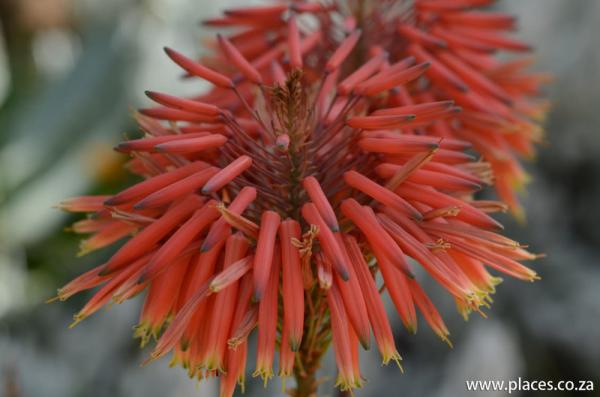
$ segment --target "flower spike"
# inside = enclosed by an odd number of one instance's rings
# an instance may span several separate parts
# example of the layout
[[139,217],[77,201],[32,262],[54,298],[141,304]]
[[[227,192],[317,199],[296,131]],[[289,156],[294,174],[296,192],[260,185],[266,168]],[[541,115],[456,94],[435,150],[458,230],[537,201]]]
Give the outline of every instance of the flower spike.
[[[272,5],[232,8],[205,25],[229,29],[216,38],[200,62],[167,48],[165,53],[190,76],[212,83],[203,91],[185,98],[147,90],[151,104],[133,114],[144,136],[119,143],[114,150],[130,158],[126,167],[142,181],[110,196],[80,196],[60,203],[59,209],[89,214],[71,227],[70,231],[88,235],[81,245],[82,253],[97,250],[123,239],[123,245],[105,262],[66,284],[50,302],[98,288],[75,317],[74,325],[101,308],[147,292],[135,334],[144,344],[156,342],[147,363],[172,352],[171,366],[182,366],[189,376],[198,380],[219,377],[221,397],[232,397],[239,385],[243,392],[248,358],[257,362],[253,374],[269,381],[278,349],[280,377],[295,376],[297,389],[285,391],[298,397],[317,393],[315,374],[330,343],[333,347],[338,372],[337,387],[350,392],[363,385],[358,349],[370,347],[371,332],[383,363],[401,362],[390,321],[398,316],[410,334],[417,331],[417,310],[440,338],[449,343],[449,330],[419,281],[428,276],[455,300],[459,315],[484,314],[503,276],[531,282],[540,276],[523,263],[541,256],[502,234],[493,213],[509,210],[518,216],[522,213],[515,192],[529,180],[519,158],[532,156],[543,135],[538,121],[548,106],[537,97],[548,76],[526,71],[531,62],[518,54],[531,49],[524,43],[504,35],[514,28],[513,16],[481,9],[492,0],[421,0],[407,2],[399,12],[391,12],[378,1],[359,11],[353,2],[275,1]],[[500,200],[477,200],[474,192],[493,185]],[[388,294],[396,310],[388,318],[381,294]],[[500,51],[516,53],[515,57],[495,56]]]

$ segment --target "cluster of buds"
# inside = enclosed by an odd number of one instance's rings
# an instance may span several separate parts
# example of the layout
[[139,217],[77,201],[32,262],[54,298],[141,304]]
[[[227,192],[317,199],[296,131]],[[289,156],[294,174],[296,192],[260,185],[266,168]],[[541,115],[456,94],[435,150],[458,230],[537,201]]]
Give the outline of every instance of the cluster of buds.
[[[449,330],[418,280],[428,274],[451,295],[463,317],[487,307],[500,279],[488,269],[526,281],[536,280],[536,273],[519,262],[537,258],[518,243],[498,233],[503,227],[489,214],[507,209],[506,203],[476,199],[473,194],[494,182],[510,207],[517,208],[510,186],[524,178],[513,153],[529,153],[538,129],[528,117],[542,108],[530,98],[542,78],[522,73],[524,61],[499,62],[490,53],[497,48],[522,51],[526,47],[498,33],[513,26],[513,19],[502,14],[469,11],[469,7],[487,4],[488,0],[418,0],[374,2],[358,1],[346,5],[298,2],[226,11],[224,18],[207,21],[211,25],[240,27],[240,31],[228,37],[217,35],[214,55],[200,62],[169,48],[165,53],[192,78],[202,78],[215,87],[191,99],[147,91],[157,105],[134,114],[145,136],[120,143],[115,150],[131,155],[129,169],[144,180],[112,196],[82,196],[62,202],[61,209],[92,214],[72,227],[76,232],[93,234],[82,246],[86,253],[132,235],[107,262],[87,272],[60,289],[57,297],[62,300],[87,289],[100,288],[75,317],[75,324],[111,302],[121,302],[147,291],[136,334],[144,344],[157,340],[149,361],[173,352],[173,362],[198,379],[220,376],[222,397],[231,396],[245,378],[249,336],[257,329],[257,352],[254,374],[267,380],[273,376],[277,350],[280,377],[296,376],[295,396],[307,396],[316,391],[315,370],[331,342],[338,368],[337,385],[344,391],[363,384],[358,361],[359,347],[370,348],[372,334],[383,363],[401,361],[381,295],[386,290],[407,332],[417,332],[417,310],[440,338],[449,343]],[[474,148],[485,157],[482,161],[465,152]]]

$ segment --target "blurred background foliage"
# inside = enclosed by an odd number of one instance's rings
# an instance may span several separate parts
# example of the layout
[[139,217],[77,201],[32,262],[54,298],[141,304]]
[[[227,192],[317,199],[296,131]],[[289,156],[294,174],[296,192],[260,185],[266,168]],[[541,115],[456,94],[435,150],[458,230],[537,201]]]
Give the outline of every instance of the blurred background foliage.
[[[80,194],[109,194],[130,183],[132,178],[121,167],[125,159],[110,150],[124,135],[134,136],[137,132],[129,111],[146,103],[142,91],[150,89],[182,94],[200,91],[203,83],[179,80],[180,73],[163,55],[162,46],[172,46],[184,52],[199,54],[205,32],[198,21],[242,0],[212,1],[190,0],[0,0],[0,396],[13,397],[190,396],[217,395],[213,382],[198,387],[180,370],[168,370],[165,360],[143,369],[138,366],[149,352],[139,352],[131,333],[140,299],[98,314],[71,330],[66,330],[72,316],[89,295],[78,296],[65,303],[44,306],[45,299],[74,276],[108,258],[110,249],[76,258],[78,238],[63,229],[78,218],[50,208],[64,198]],[[465,379],[492,379],[595,380],[596,391],[585,395],[600,396],[600,177],[600,111],[600,49],[597,38],[600,34],[600,1],[528,0],[501,0],[496,6],[520,16],[521,35],[537,48],[537,69],[553,72],[557,80],[547,91],[555,104],[547,122],[548,145],[541,147],[537,160],[528,167],[534,179],[524,200],[529,223],[519,226],[506,216],[507,234],[530,244],[534,251],[549,255],[535,264],[543,280],[531,285],[511,280],[500,286],[488,320],[474,317],[466,324],[454,310],[452,302],[440,292],[434,297],[450,327],[455,348],[451,351],[425,327],[415,336],[397,335],[406,370],[402,376],[396,368],[380,368],[376,354],[366,352],[363,369],[369,381],[357,396],[465,396]],[[266,395],[261,386],[252,380],[248,395]],[[323,385],[323,395],[332,395],[332,378]],[[274,396],[280,391],[278,379],[267,390]],[[329,360],[324,373],[334,374]],[[545,392],[544,396],[569,394]],[[504,395],[486,391],[485,396]]]

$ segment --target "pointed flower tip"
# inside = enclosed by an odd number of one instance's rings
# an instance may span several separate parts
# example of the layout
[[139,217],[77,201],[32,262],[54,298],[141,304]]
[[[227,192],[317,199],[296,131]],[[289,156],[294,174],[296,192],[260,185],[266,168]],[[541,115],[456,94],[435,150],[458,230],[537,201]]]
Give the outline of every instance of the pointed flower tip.
[[370,338],[361,338],[363,337],[359,338],[359,341],[364,350],[369,351],[371,347],[371,343]]
[[350,280],[350,276],[348,270],[343,268],[337,268],[336,270],[341,278],[342,280],[346,282]]
[[145,359],[140,365],[140,367],[145,367],[155,361],[158,358],[152,353],[151,352],[151,356]]
[[531,271],[530,279],[529,280],[530,282],[534,282],[540,280],[541,280],[541,276],[538,275],[535,271]]
[[103,202],[103,205],[108,206],[113,206],[119,204],[119,203],[115,196],[109,198]]
[[148,274],[147,272],[143,272],[136,282],[136,285],[141,285],[147,282],[148,280]]
[[383,365],[387,365],[391,362],[389,361],[394,361],[402,373],[404,373],[404,369],[401,363],[402,359],[400,355],[394,347],[393,349],[382,357],[382,367]]
[[272,370],[273,369],[258,368],[253,372],[252,376],[255,377],[259,377],[263,379],[263,387],[266,388],[270,379],[273,378],[274,374]]
[[100,270],[97,274],[98,276],[103,277],[101,276],[106,276],[112,273],[112,269],[111,271],[108,267],[104,267],[104,268]]
[[80,312],[80,313],[75,314],[73,317],[74,320],[73,321],[68,327],[70,329],[72,329],[85,319],[88,316],[84,314]]
[[45,301],[45,304],[49,304],[53,303],[57,301],[62,301],[62,299],[60,297],[60,293],[56,295],[58,296],[52,297],[50,298]]
[[290,338],[289,343],[290,348],[292,351],[293,352],[298,352],[300,348],[301,344],[301,341],[295,338]]
[[416,335],[417,333],[417,324],[415,323],[409,322],[405,322],[405,324],[404,325],[408,333],[412,335]]
[[121,142],[114,146],[113,145],[113,150],[120,153],[125,153],[129,152],[129,144],[126,142]]
[[440,335],[440,337],[443,341],[444,342],[452,349],[454,347],[452,342],[451,341],[448,337],[449,333],[445,335]]

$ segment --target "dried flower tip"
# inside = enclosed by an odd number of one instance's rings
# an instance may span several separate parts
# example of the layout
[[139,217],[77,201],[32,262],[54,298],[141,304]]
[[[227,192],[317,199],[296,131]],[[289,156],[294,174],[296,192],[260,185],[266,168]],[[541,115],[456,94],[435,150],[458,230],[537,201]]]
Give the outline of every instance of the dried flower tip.
[[251,255],[237,261],[230,265],[213,279],[209,286],[209,290],[214,293],[216,293],[224,289],[230,285],[234,282],[238,280],[250,270],[252,266],[253,257]]
[[317,266],[317,276],[320,289],[327,290],[331,288],[333,281],[332,267],[330,262],[324,256],[322,253],[318,253],[315,255],[315,259]]
[[[201,252],[205,252],[209,250],[221,241],[224,241],[228,236],[232,227],[224,218],[220,219],[212,225],[208,233],[201,246]],[[236,196],[228,208],[222,203],[217,204],[216,208],[221,214],[223,208],[227,208],[230,213],[241,215],[245,210],[256,198],[256,188],[246,186]]]
[[259,226],[253,222],[248,219],[225,207],[226,206],[222,203],[216,205],[216,207],[220,212],[224,220],[232,227],[244,233],[249,237],[254,239],[258,238],[259,232]]
[[[433,147],[432,149],[426,152],[416,154],[412,157],[402,166],[391,166],[393,167],[397,167],[392,176],[386,184],[386,188],[393,191],[401,184],[410,177],[410,175],[422,167],[432,159],[438,149],[437,147]],[[378,166],[380,171],[386,165],[385,163]]]
[[447,217],[453,217],[457,216],[460,212],[460,208],[456,206],[451,206],[447,207],[439,208],[426,212],[423,216],[423,220],[429,220],[442,217],[442,218]]
[[228,345],[230,349],[236,349],[239,345],[245,341],[253,329],[257,326],[258,322],[258,314],[259,304],[252,304],[238,325],[236,329],[232,330],[232,336],[228,340]]

